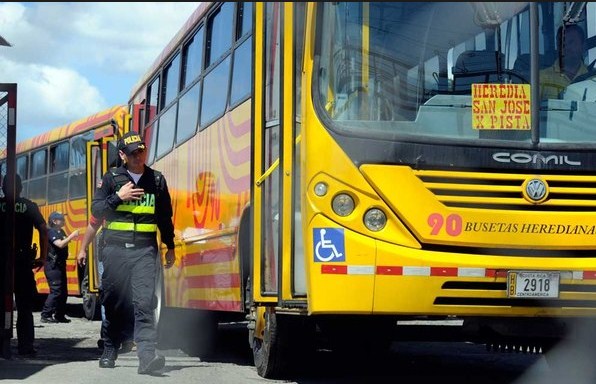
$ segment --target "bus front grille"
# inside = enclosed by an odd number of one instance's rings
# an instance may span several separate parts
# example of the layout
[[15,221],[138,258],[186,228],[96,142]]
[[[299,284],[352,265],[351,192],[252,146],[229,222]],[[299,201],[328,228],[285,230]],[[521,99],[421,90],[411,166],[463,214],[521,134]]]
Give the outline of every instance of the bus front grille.
[[428,190],[432,192],[440,202],[449,207],[473,208],[497,210],[570,211],[596,212],[596,183],[594,176],[564,175],[543,175],[539,177],[548,185],[548,196],[542,203],[536,204],[524,198],[524,182],[537,177],[532,174],[513,174],[414,170],[414,172]]

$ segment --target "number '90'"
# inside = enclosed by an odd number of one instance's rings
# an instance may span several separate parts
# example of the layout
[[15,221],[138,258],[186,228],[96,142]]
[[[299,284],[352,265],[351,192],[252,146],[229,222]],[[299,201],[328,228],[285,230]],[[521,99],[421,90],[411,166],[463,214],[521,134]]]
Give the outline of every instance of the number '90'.
[[462,230],[462,219],[460,215],[455,214],[451,214],[444,216],[438,213],[434,213],[429,215],[427,221],[428,224],[431,228],[431,235],[439,235],[443,229],[448,235],[453,236],[457,236],[461,234]]

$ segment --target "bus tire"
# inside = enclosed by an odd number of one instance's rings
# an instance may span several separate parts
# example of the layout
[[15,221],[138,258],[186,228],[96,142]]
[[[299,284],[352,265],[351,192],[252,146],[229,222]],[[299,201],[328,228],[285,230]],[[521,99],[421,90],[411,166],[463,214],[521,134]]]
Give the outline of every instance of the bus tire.
[[287,360],[284,356],[284,350],[287,350],[286,341],[287,335],[283,324],[283,320],[271,309],[267,309],[264,313],[264,318],[265,324],[262,339],[253,334],[252,348],[255,367],[259,376],[269,379],[277,379],[286,369],[288,364]]
[[82,303],[85,318],[89,320],[101,320],[101,304],[99,298],[97,294],[89,291],[89,283],[88,274],[86,270],[85,275],[82,281],[80,289],[83,301],[83,305]]
[[[264,312],[263,321],[265,322],[261,338],[256,336],[252,329],[249,333],[253,353],[254,363],[258,374],[262,377],[269,379],[278,379],[290,373],[295,373],[297,368],[308,366],[307,358],[313,354],[314,346],[314,328],[311,321],[306,316],[277,314],[273,308],[267,308]],[[256,329],[260,329],[258,324]]]

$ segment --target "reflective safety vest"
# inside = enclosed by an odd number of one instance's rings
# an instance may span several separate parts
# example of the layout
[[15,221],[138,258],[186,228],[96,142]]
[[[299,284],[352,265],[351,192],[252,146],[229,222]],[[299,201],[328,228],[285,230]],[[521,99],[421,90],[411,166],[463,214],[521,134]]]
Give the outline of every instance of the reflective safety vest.
[[[145,238],[148,240],[154,240],[158,228],[155,213],[157,198],[159,192],[159,188],[161,175],[158,171],[152,170],[155,175],[155,190],[145,190],[147,191],[141,199],[137,201],[126,201],[121,203],[117,206],[115,214],[104,224],[104,228],[110,231],[116,231],[120,233],[117,237],[125,241],[133,242]],[[110,172],[114,180],[116,192],[131,180],[128,175],[111,171]],[[129,232],[128,236],[125,232]]]

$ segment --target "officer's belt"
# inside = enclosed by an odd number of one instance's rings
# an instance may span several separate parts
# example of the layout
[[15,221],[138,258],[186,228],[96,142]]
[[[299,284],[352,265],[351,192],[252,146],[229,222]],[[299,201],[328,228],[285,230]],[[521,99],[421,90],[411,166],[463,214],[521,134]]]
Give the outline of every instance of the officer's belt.
[[125,248],[136,248],[152,246],[157,246],[157,242],[155,239],[149,240],[140,240],[138,239],[133,242],[111,239],[107,241],[106,246],[111,246],[109,245]]

